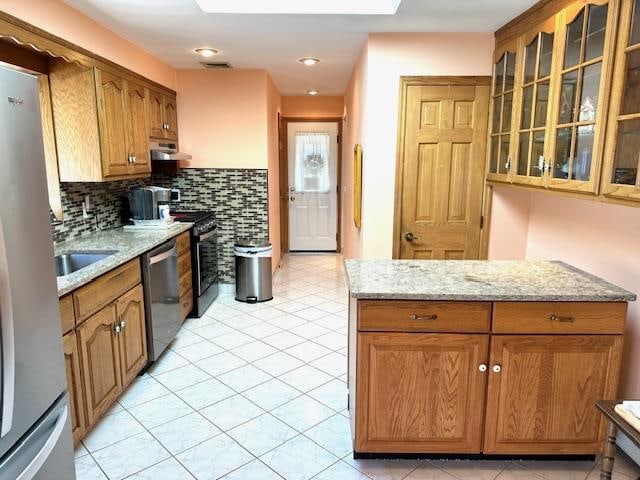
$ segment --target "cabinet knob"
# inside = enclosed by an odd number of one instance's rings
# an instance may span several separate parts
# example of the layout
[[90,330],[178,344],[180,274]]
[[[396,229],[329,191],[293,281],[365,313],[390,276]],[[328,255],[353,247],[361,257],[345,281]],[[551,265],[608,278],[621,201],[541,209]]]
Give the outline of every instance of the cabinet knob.
[[121,331],[121,328],[119,324],[115,324],[117,325],[114,325],[114,332],[117,336]]
[[124,329],[126,325],[125,321],[123,320],[121,320],[120,325],[121,329]]
[[132,155],[130,154],[129,153],[127,159],[128,163],[132,163]]
[[494,366],[493,364],[492,371],[495,373],[500,373],[501,371],[501,366],[499,364],[495,364]]
[[136,156],[134,154],[132,157],[132,163],[133,163],[135,164],[137,160]]
[[480,372],[486,372],[487,370],[487,365],[483,363],[484,364],[480,364],[478,368]]

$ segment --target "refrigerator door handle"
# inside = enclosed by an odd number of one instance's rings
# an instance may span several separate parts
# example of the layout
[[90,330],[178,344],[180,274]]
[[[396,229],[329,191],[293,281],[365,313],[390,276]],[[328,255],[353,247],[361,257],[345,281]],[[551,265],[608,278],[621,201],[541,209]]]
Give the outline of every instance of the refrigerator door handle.
[[15,350],[13,316],[9,275],[8,260],[2,223],[0,218],[0,330],[2,345],[1,369],[2,373],[2,389],[0,395],[1,408],[0,427],[0,437],[5,436],[11,429],[13,420],[15,385]]
[[21,473],[17,476],[16,480],[31,480],[38,473],[45,462],[49,457],[61,436],[68,417],[68,406],[65,405],[62,411],[59,415],[53,428],[51,433],[38,452]]

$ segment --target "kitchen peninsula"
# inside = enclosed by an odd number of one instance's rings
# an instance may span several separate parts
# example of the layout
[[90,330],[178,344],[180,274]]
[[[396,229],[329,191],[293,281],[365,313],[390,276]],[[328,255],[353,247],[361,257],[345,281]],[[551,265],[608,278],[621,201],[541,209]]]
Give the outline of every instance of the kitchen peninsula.
[[620,368],[627,303],[636,299],[634,294],[564,263],[551,261],[461,261],[347,260],[346,266],[350,295],[349,318],[349,407],[355,456],[406,454],[592,455],[600,452],[606,424],[595,409],[595,400],[616,398]]

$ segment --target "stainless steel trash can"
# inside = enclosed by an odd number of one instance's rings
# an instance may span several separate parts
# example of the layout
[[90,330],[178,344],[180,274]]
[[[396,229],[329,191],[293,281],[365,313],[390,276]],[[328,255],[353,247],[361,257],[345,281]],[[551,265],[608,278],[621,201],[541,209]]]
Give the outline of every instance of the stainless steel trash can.
[[235,300],[249,303],[264,302],[272,299],[272,246],[268,241],[240,240],[235,242],[234,247],[236,279],[236,289]]

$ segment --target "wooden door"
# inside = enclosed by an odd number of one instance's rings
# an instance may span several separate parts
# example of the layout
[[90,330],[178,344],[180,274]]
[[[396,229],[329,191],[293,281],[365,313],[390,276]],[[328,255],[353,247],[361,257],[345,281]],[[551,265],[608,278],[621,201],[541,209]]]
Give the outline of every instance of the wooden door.
[[618,376],[622,347],[622,336],[608,335],[547,335],[523,336],[492,336],[484,447],[484,453],[499,454],[594,454],[601,451],[605,422],[595,408],[595,400],[616,398]]
[[177,114],[176,97],[164,95],[164,112],[165,130],[164,134],[165,138],[172,140],[178,140],[177,119]]
[[356,438],[355,449],[361,452],[387,452],[445,453],[452,452],[477,453],[481,451],[482,425],[485,402],[486,371],[482,372],[478,367],[485,363],[488,352],[488,335],[400,333],[359,333],[358,338],[358,357]]
[[114,303],[106,307],[85,321],[77,330],[79,346],[82,360],[82,372],[84,380],[86,405],[88,425],[90,426],[110,407],[122,390],[122,385],[118,339],[114,331],[117,319],[116,304]]
[[128,115],[129,151],[133,156],[133,162],[131,166],[132,173],[151,173],[150,155],[148,137],[147,116],[147,97],[148,91],[143,86],[127,80],[127,111]]
[[120,362],[122,371],[122,379],[123,387],[125,387],[132,381],[147,362],[147,350],[143,290],[142,285],[138,285],[117,300],[117,309],[118,319],[121,329],[119,339]]
[[63,345],[65,360],[65,366],[68,390],[72,433],[75,447],[85,434],[86,430],[85,406],[81,372],[81,368],[76,333],[73,331],[63,336]]
[[149,136],[159,138],[163,138],[164,134],[164,114],[163,95],[157,91],[149,90]]
[[480,230],[483,190],[489,86],[431,86],[409,85],[406,96],[405,122],[400,213],[401,217],[400,246],[400,258],[419,259],[478,259],[480,252]]
[[98,104],[98,119],[100,134],[100,141],[103,177],[113,177],[126,176],[129,172],[129,160],[127,122],[125,81],[121,78],[108,72],[95,69]]

